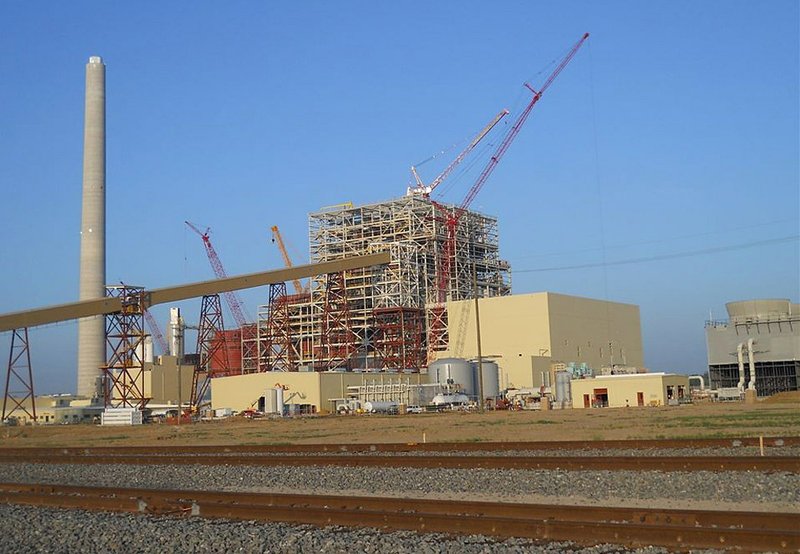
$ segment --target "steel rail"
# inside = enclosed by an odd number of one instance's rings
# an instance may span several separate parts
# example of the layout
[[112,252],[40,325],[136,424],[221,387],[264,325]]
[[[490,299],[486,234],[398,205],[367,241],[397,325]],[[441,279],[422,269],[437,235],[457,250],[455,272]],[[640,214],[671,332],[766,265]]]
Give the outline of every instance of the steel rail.
[[765,448],[779,448],[800,445],[800,437],[756,437],[700,439],[665,439],[586,441],[550,441],[457,443],[449,442],[419,443],[355,443],[333,444],[255,445],[197,445],[175,446],[47,447],[0,447],[0,455],[32,454],[60,456],[64,455],[149,454],[157,455],[172,454],[265,453],[286,453],[429,452],[494,452],[572,450],[608,450],[617,449],[638,450],[651,449],[656,450],[686,448],[726,448],[759,447],[762,440]]
[[371,497],[234,492],[106,488],[51,485],[0,483],[0,502],[29,505],[162,514],[189,514],[202,517],[272,521],[321,525],[342,525],[379,528],[385,530],[403,529],[454,534],[481,534],[499,537],[521,537],[545,540],[569,540],[586,544],[608,542],[636,545],[655,544],[684,548],[729,548],[788,552],[800,549],[800,514],[727,511],[602,507]]
[[67,454],[61,456],[11,455],[0,454],[0,463],[92,464],[143,465],[218,465],[241,466],[318,466],[431,468],[549,470],[553,469],[572,470],[693,471],[755,471],[770,472],[777,471],[800,473],[800,458],[785,456],[752,456],[730,457],[698,456],[653,456],[649,457],[617,456],[471,456],[448,455],[440,456],[398,456],[349,454],[304,456],[300,455],[243,455],[239,454],[221,455],[196,454],[182,455],[100,455],[82,456]]

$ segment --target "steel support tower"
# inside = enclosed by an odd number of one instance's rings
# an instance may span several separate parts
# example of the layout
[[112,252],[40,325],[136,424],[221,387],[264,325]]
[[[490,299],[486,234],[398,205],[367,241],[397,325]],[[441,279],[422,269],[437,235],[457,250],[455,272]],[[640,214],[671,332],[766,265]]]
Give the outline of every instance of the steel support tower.
[[105,316],[106,328],[106,344],[107,362],[102,368],[105,407],[126,407],[143,409],[149,400],[145,392],[144,363],[144,347],[146,334],[144,328],[144,306],[143,302],[144,288],[124,284],[106,287],[107,296],[121,298],[121,312]]
[[[17,412],[24,413],[29,420],[36,422],[36,411],[31,362],[27,327],[13,330],[12,335],[2,411],[2,422]],[[30,410],[26,404],[30,399]]]

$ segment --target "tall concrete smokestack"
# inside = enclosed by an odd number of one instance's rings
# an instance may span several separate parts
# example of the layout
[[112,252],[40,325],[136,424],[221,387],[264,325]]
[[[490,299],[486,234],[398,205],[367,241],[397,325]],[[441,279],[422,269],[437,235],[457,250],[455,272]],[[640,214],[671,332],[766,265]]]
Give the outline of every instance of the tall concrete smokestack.
[[[105,296],[105,93],[105,66],[101,57],[91,56],[86,68],[85,116],[80,260],[80,300],[101,298]],[[85,396],[93,396],[99,391],[96,384],[101,373],[100,367],[105,364],[105,324],[103,316],[78,320],[78,375],[77,394]]]

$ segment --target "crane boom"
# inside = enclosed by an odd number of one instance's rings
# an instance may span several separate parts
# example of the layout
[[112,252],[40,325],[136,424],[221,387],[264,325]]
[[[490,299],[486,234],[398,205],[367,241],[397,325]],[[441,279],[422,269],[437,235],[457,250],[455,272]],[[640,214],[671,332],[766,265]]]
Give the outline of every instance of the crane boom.
[[143,311],[144,316],[152,334],[161,349],[162,354],[166,355],[169,354],[169,347],[155,319],[150,311],[146,307]]
[[478,193],[501,159],[519,132],[532,110],[543,94],[550,86],[555,79],[572,59],[583,44],[589,38],[589,33],[585,33],[548,77],[538,92],[526,83],[525,86],[535,95],[514,123],[478,178],[469,191],[460,206],[461,211],[467,208]]
[[425,186],[416,171],[416,167],[412,166],[411,170],[417,184],[416,186],[407,190],[407,196],[418,194],[427,196],[448,177],[451,173],[478,144],[510,111],[503,109],[478,133],[461,153],[432,181],[430,185]]
[[547,78],[538,92],[526,83],[525,86],[535,95],[513,124],[458,208],[451,210],[440,204],[432,202],[437,210],[443,212],[447,235],[443,245],[440,262],[436,277],[437,285],[437,303],[431,308],[429,320],[434,323],[428,325],[428,344],[429,362],[433,359],[434,351],[447,346],[447,340],[442,338],[447,334],[447,317],[446,302],[455,251],[456,231],[460,220],[475,197],[479,192],[521,129],[536,104],[544,93],[572,59],[589,36],[586,32],[560,62],[554,71]]
[[[289,268],[293,267],[292,263],[278,226],[272,226],[271,229],[273,236],[272,241],[276,243],[281,253],[286,267]],[[299,279],[294,279],[292,282],[297,294],[302,294],[306,291]]]
[[[203,241],[209,261],[215,274],[218,279],[222,279],[227,278],[227,274],[216,251],[211,242],[209,235],[210,227],[204,233],[195,225],[185,220],[186,225],[199,235]],[[234,292],[231,291],[222,293],[239,328],[248,325],[249,318],[245,316],[242,303]]]

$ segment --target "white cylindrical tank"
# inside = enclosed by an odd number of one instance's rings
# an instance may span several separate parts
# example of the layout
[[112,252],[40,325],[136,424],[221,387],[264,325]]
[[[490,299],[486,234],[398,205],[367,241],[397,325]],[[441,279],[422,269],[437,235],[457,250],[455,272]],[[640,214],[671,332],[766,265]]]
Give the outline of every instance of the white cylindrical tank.
[[143,357],[143,362],[149,363],[153,363],[154,359],[154,353],[152,335],[147,335],[144,339],[143,344],[144,348]]
[[277,386],[273,389],[276,394],[276,413],[281,416],[284,415],[284,390],[282,386]]
[[[482,360],[481,365],[483,369],[482,373],[483,387],[483,394],[484,398],[493,398],[498,396],[500,391],[499,382],[499,369],[497,363],[490,361]],[[477,361],[472,363],[474,374],[474,381],[476,385],[475,395],[476,399],[480,391],[477,385],[480,374]]]
[[459,394],[441,394],[441,393],[434,396],[431,402],[434,406],[453,405],[461,405],[469,403],[469,399],[466,395],[458,393]]
[[431,363],[428,368],[428,373],[432,382],[442,384],[460,384],[463,392],[469,396],[475,396],[476,381],[474,376],[475,372],[471,363],[463,359],[455,358],[442,358]]
[[167,329],[167,337],[169,349],[169,354],[176,357],[180,360],[184,357],[184,330],[185,324],[181,316],[179,307],[172,307],[170,310],[170,317]]
[[555,373],[556,381],[556,401],[561,404],[568,402],[571,402],[571,376],[569,372],[563,371],[559,371]]
[[266,390],[265,397],[264,410],[265,414],[275,414],[279,413],[277,406],[277,389],[273,388],[269,388]]
[[384,413],[389,412],[393,408],[397,409],[397,403],[389,401],[369,401],[364,403],[364,410],[368,413]]

